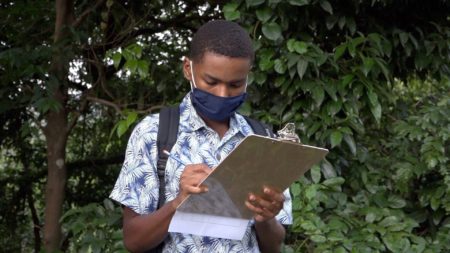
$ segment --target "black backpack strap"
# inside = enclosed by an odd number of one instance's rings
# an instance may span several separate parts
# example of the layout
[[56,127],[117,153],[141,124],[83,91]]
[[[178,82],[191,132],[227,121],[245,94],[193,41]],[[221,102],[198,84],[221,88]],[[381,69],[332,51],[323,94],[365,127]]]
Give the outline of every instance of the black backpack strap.
[[272,131],[272,129],[268,126],[264,124],[259,121],[252,119],[246,116],[243,116],[247,122],[253,130],[255,134],[275,138],[276,136]]
[[[179,106],[174,106],[172,107],[163,107],[160,112],[159,117],[159,123],[157,139],[157,148],[158,154],[157,167],[157,171],[159,183],[159,188],[158,209],[161,208],[165,201],[165,172],[168,156],[163,153],[163,150],[170,152],[177,139],[179,122]],[[159,245],[152,249],[145,252],[147,253],[161,253],[164,245],[164,241],[159,244]]]
[[158,157],[157,166],[157,170],[159,182],[159,192],[158,209],[164,204],[165,200],[165,170],[167,162],[168,156],[163,153],[163,150],[170,152],[177,139],[180,113],[179,112],[179,106],[175,106],[171,107],[163,107],[160,112],[159,117],[159,123],[157,141]]

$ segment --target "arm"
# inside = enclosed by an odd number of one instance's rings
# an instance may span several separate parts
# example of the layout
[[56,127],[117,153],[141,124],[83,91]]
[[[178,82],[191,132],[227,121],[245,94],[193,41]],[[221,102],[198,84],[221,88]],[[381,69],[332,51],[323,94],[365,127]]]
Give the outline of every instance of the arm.
[[169,225],[178,205],[190,194],[199,194],[207,191],[206,187],[202,185],[197,185],[212,171],[204,164],[198,164],[194,165],[187,165],[180,178],[180,193],[174,200],[170,201],[154,212],[149,214],[141,215],[135,212],[126,206],[123,211],[123,230],[125,247],[132,252],[141,252],[155,247],[164,240],[168,232]]
[[255,213],[254,219],[255,221],[255,228],[258,240],[258,244],[261,252],[280,252],[282,243],[285,237],[285,228],[277,221],[275,217],[283,207],[284,199],[284,195],[274,189],[266,186],[263,194],[259,196],[254,194],[250,194],[246,204],[249,209]]

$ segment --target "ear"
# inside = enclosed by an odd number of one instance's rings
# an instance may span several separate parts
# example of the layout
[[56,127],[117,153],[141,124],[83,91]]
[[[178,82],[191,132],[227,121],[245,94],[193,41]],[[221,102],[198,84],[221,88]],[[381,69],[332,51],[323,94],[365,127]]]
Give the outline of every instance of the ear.
[[191,81],[191,71],[190,60],[189,58],[185,56],[183,60],[183,73],[185,78],[189,81]]

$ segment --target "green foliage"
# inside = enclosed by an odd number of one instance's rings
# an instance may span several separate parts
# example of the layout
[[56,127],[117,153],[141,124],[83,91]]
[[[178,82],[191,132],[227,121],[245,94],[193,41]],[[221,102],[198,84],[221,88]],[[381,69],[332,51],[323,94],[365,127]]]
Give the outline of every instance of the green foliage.
[[92,203],[86,206],[80,207],[73,207],[63,215],[61,221],[64,225],[63,227],[65,230],[69,240],[72,242],[66,252],[90,252],[94,253],[99,252],[127,252],[123,245],[122,238],[121,221],[122,211],[120,207],[113,204],[111,200],[105,199],[102,205],[96,203]]
[[[16,2],[0,3],[2,35],[0,39],[0,190],[0,233],[5,234],[0,243],[5,251],[30,251],[36,237],[32,228],[42,228],[46,170],[46,146],[39,124],[45,124],[45,116],[50,112],[65,112],[69,122],[75,122],[66,146],[68,173],[64,225],[66,239],[63,250],[74,252],[123,251],[120,232],[120,210],[107,201],[102,205],[96,204],[108,195],[120,169],[128,133],[136,121],[164,105],[178,102],[190,88],[181,71],[180,62],[193,31],[206,21],[223,16],[244,26],[254,40],[256,59],[249,80],[249,98],[241,109],[242,113],[258,118],[279,128],[287,122],[296,122],[298,133],[304,143],[327,147],[331,151],[326,160],[315,166],[291,188],[294,198],[294,224],[290,229],[284,252],[448,252],[450,243],[450,185],[448,160],[450,51],[449,4],[444,1],[413,1],[241,0],[231,1],[217,8],[224,1],[211,1],[199,7],[196,1],[108,1],[93,12],[89,1],[74,1],[75,19],[82,13],[88,13],[76,27],[68,27],[68,34],[61,43],[53,44],[55,5],[49,1],[38,1],[32,4]],[[56,51],[64,70],[70,70],[67,78],[49,74]],[[64,90],[64,105],[52,97],[57,88]],[[32,219],[33,208],[37,218],[37,222]]]
[[[384,1],[352,1],[338,2],[310,0],[302,1],[248,1],[232,1],[223,10],[227,18],[227,11],[240,12],[234,19],[244,25],[252,35],[257,49],[253,72],[249,79],[252,96],[245,109],[246,113],[261,118],[278,128],[287,122],[295,122],[301,139],[304,143],[328,147],[331,151],[327,158],[291,187],[294,198],[294,223],[289,233],[290,242],[284,249],[288,252],[448,252],[449,248],[448,173],[449,90],[448,79],[450,72],[448,11],[449,5],[439,1],[425,5],[417,1],[400,2]],[[416,17],[406,14],[415,13]]]
[[[396,106],[389,109],[382,118],[382,124],[390,127],[379,129],[373,129],[360,140],[360,144],[372,150],[364,155],[359,149],[357,158],[350,161],[347,173],[343,173],[344,177],[335,177],[323,180],[318,166],[314,167],[306,178],[302,179],[291,187],[294,198],[293,206],[295,218],[291,233],[298,240],[290,247],[296,251],[336,252],[448,252],[450,239],[449,181],[449,170],[448,155],[450,122],[447,116],[450,111],[450,96],[445,91],[450,88],[448,79],[441,83],[410,80],[409,84],[416,84],[420,88],[408,87],[398,81],[396,84]],[[424,86],[429,88],[425,93]]]

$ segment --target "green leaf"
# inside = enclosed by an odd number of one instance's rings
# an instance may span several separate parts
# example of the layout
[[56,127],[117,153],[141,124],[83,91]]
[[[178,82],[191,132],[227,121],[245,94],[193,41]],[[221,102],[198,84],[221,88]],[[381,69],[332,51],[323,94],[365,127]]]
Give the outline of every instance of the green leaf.
[[312,235],[310,239],[311,239],[311,241],[318,243],[322,243],[326,241],[326,237],[322,235]]
[[347,75],[346,75],[342,78],[342,82],[344,85],[345,86],[351,82],[354,78],[354,75],[350,74]]
[[381,69],[384,76],[386,80],[390,80],[390,76],[389,73],[390,73],[387,67],[387,63],[382,59],[378,58],[374,58],[375,61],[379,67]]
[[389,207],[393,208],[398,209],[402,208],[406,206],[406,201],[400,197],[395,195],[390,195],[388,198],[388,203]]
[[231,20],[229,21],[235,20],[240,18],[240,12],[236,9],[238,8],[238,4],[236,3],[227,3],[223,8],[223,12],[226,20]]
[[378,104],[378,98],[377,94],[370,89],[366,91],[366,93],[369,99],[370,105],[374,106]]
[[320,0],[320,5],[322,8],[322,9],[331,14],[333,14],[333,10],[331,5],[328,1],[324,0],[322,0],[321,2]]
[[336,177],[328,179],[322,182],[323,185],[331,187],[332,186],[338,186],[344,184],[345,180],[344,178],[340,177]]
[[333,83],[329,83],[329,84],[323,86],[327,93],[332,99],[333,101],[337,101],[338,99],[336,95],[336,87]]
[[295,111],[288,111],[288,112],[284,114],[282,118],[282,122],[285,123],[289,121],[295,114]]
[[299,54],[305,54],[308,50],[308,44],[302,41],[295,41],[293,47],[295,51]]
[[391,226],[399,222],[399,219],[395,216],[389,216],[385,218],[379,223],[380,226],[385,227]]
[[409,37],[408,33],[402,32],[400,33],[399,34],[400,41],[403,47],[405,47],[406,43],[407,42]]
[[314,165],[311,169],[310,172],[311,170],[311,176],[312,180],[314,183],[318,183],[320,181],[321,177],[321,170],[319,166],[318,165]]
[[286,70],[286,66],[280,59],[276,59],[274,63],[274,69],[276,72],[280,74],[284,74]]
[[128,124],[126,120],[122,120],[118,122],[117,132],[117,136],[120,138],[128,129]]
[[345,27],[346,21],[345,16],[341,16],[338,21],[338,25],[340,29],[343,29],[344,25]]
[[250,115],[252,111],[251,105],[248,101],[248,100],[242,104],[243,105],[239,107],[239,113],[246,116],[250,116]]
[[133,44],[129,46],[129,48],[132,52],[134,56],[138,59],[141,58],[142,54],[142,47],[140,45],[136,44]]
[[356,32],[356,26],[355,22],[353,18],[350,18],[346,19],[347,26],[352,35]]
[[122,59],[122,55],[118,52],[117,52],[113,54],[112,58],[114,66],[117,69],[119,67],[121,59]]
[[335,248],[333,252],[334,253],[347,253],[347,249],[346,251],[345,248],[341,246],[339,246]]
[[305,191],[305,197],[310,200],[316,197],[317,191],[317,187],[314,185],[310,185],[312,186],[307,187]]
[[326,26],[328,30],[332,30],[334,26],[335,26],[338,21],[338,20],[337,16],[331,15],[326,18]]
[[304,60],[306,59],[300,58],[297,63],[297,72],[300,77],[300,79],[303,79],[303,77],[307,69],[308,65],[308,61]]
[[372,113],[372,114],[377,122],[378,123],[380,122],[381,118],[382,111],[381,106],[378,102],[375,106],[371,106],[370,109]]
[[312,98],[314,99],[315,103],[315,105],[319,108],[322,103],[324,99],[324,90],[319,84],[315,84],[312,89],[311,91],[312,93]]
[[281,38],[281,28],[277,23],[273,22],[269,23],[267,23],[263,24],[262,29],[262,31],[265,37],[266,37],[270,40],[276,40],[280,38]]
[[289,2],[291,5],[300,6],[306,5],[309,4],[309,0],[289,0]]
[[139,60],[137,66],[137,71],[140,77],[142,78],[146,78],[148,76],[149,72],[149,63],[147,61],[143,60]]
[[342,103],[339,99],[338,101],[331,101],[327,103],[326,110],[327,111],[329,116],[332,117],[334,117],[342,108]]
[[346,233],[348,231],[348,227],[346,223],[342,221],[342,218],[340,217],[332,217],[327,224],[330,229],[333,230],[341,231]]
[[231,21],[236,20],[240,18],[240,12],[238,11],[233,11],[231,12],[226,12],[224,13],[225,19]]
[[307,129],[307,135],[309,139],[313,134],[317,132],[321,126],[321,124],[317,122],[314,122],[312,126],[308,128]]
[[267,7],[266,7],[262,9],[258,9],[256,12],[257,18],[264,23],[268,21],[272,15],[273,11],[273,10]]
[[342,56],[345,52],[347,48],[347,45],[346,44],[342,44],[340,45],[335,49],[334,60],[335,61],[336,61],[342,57]]
[[104,207],[109,210],[112,211],[114,211],[114,206],[113,202],[109,199],[104,199],[103,204],[104,202]]
[[347,144],[350,150],[353,155],[356,155],[356,145],[354,140],[352,136],[348,134],[345,134],[343,138],[344,140]]
[[324,176],[324,178],[328,179],[336,177],[336,173],[337,174],[333,166],[327,159],[323,159],[323,161],[321,165],[322,170],[321,170]]
[[439,208],[440,204],[441,201],[438,199],[433,197],[432,199],[431,197],[430,203],[430,207],[431,207],[433,211],[435,211]]
[[287,46],[288,51],[291,52],[295,51],[294,46],[294,45],[296,41],[295,39],[289,39],[286,44]]
[[267,78],[266,74],[261,72],[257,72],[254,74],[255,80],[255,82],[260,85],[264,84],[266,82]]
[[274,84],[274,86],[278,88],[279,87],[280,87],[285,83],[286,79],[286,77],[284,76],[280,76],[276,78]]
[[365,217],[365,221],[369,223],[373,223],[376,219],[376,213],[372,212],[368,212]]
[[301,194],[301,189],[299,184],[298,182],[293,184],[292,184],[290,188],[293,196],[295,196],[293,197],[299,196],[300,192]]
[[129,70],[131,74],[134,74],[136,72],[138,65],[138,60],[134,59],[129,59],[131,60],[127,60],[127,63],[126,61],[124,68],[125,66],[125,69]]
[[127,117],[126,119],[127,127],[127,128],[133,124],[137,119],[138,115],[136,112],[130,112]]
[[330,140],[332,148],[338,145],[340,145],[341,142],[343,137],[342,132],[336,130],[332,132],[330,136]]
[[367,58],[363,58],[363,62],[362,71],[365,76],[367,76],[370,71],[372,70],[373,66],[375,63],[375,61],[371,58],[365,57]]
[[252,6],[256,6],[261,4],[264,3],[265,0],[246,0],[246,3],[248,7]]

